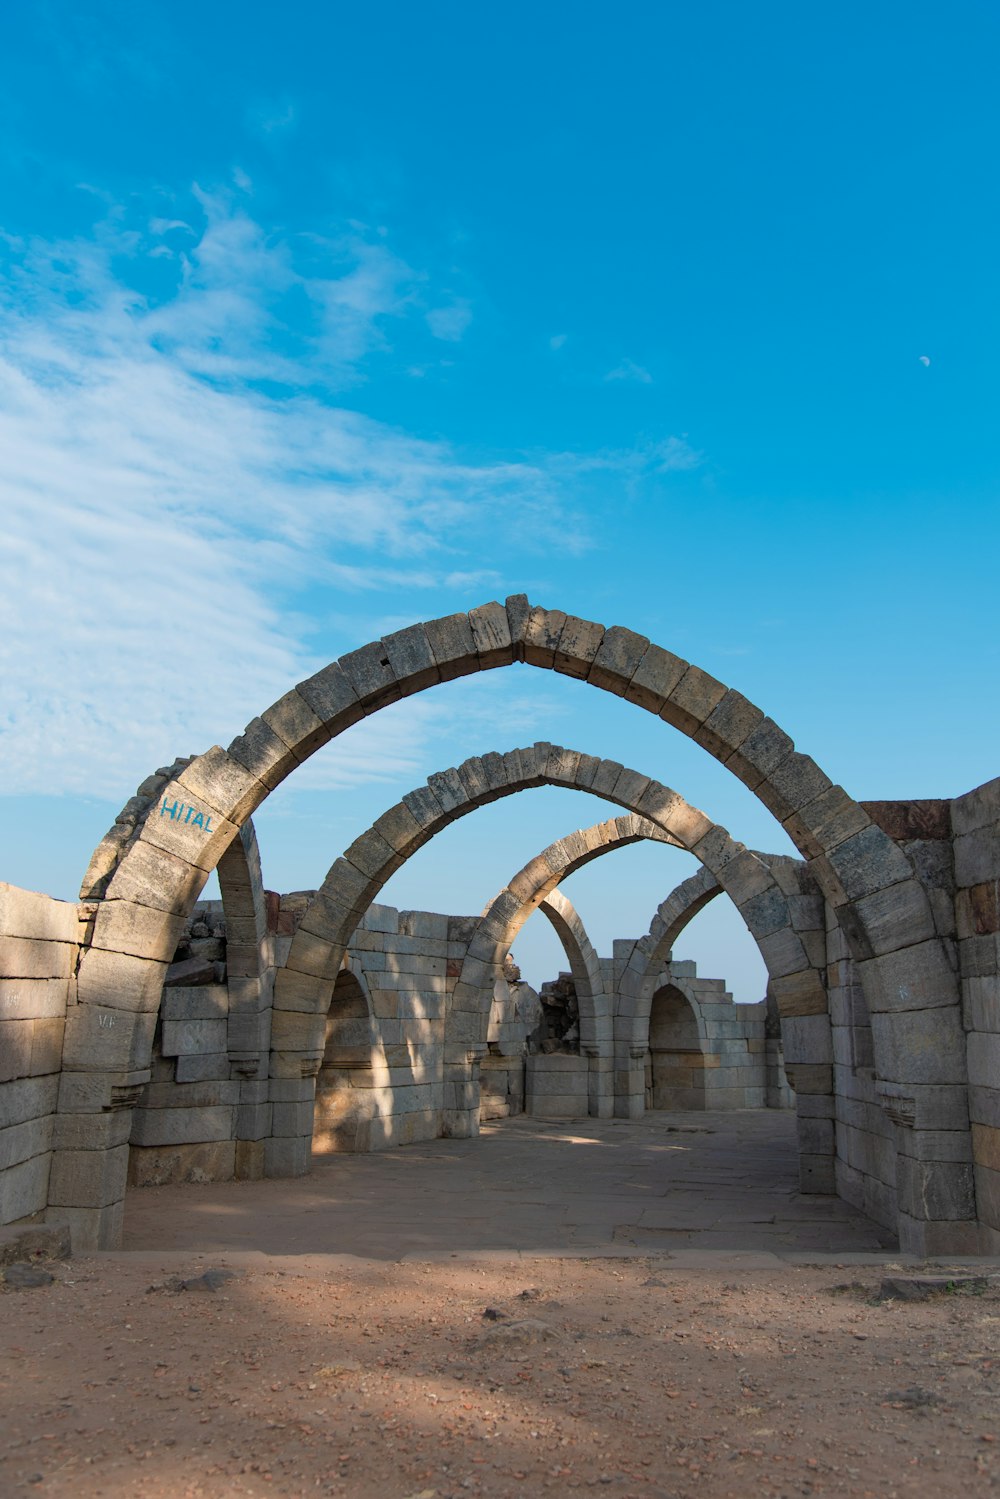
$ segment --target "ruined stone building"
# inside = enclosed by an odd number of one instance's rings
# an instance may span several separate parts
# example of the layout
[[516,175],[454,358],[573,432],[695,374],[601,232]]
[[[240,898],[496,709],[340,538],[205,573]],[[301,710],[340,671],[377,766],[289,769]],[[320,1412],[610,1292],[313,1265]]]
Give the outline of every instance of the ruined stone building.
[[[397,632],[347,655],[288,692],[232,741],[148,777],[94,853],[75,904],[0,884],[0,1222],[48,1214],[70,1223],[78,1249],[119,1243],[127,1184],[305,1174],[314,1152],[363,1151],[435,1137],[476,1135],[481,1121],[523,1111],[539,1117],[639,1117],[645,1109],[795,1108],[803,1191],[839,1194],[898,1235],[902,1249],[927,1255],[1000,1252],[1000,779],[948,801],[857,803],[756,706],[703,671],[637,634],[533,606],[518,596]],[[271,791],[323,744],[388,703],[459,676],[518,663],[549,669],[618,695],[691,737],[752,789],[791,837],[800,859],[751,850],[649,773],[551,743],[493,748],[408,793],[336,860],[319,889],[280,895],[265,889],[251,816]],[[548,784],[603,797],[621,813],[536,851],[480,915],[398,911],[377,902],[384,881],[442,828],[486,803]],[[577,867],[641,838],[670,842],[694,854],[701,868],[601,957],[560,885]],[[767,998],[735,1007],[723,982],[671,957],[685,924],[717,895],[734,901],[768,968]],[[551,922],[566,953],[567,970],[537,993],[522,981],[509,956],[523,922],[537,909]],[[221,900],[198,901],[211,871],[218,871]]]

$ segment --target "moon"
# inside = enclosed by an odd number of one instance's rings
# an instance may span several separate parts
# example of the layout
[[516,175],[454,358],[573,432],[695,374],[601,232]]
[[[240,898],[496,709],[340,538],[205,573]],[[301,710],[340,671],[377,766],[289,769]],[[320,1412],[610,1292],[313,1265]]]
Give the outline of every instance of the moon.
[[929,367],[931,361],[929,357],[925,355],[921,355],[919,358],[919,362],[923,364],[925,367]]

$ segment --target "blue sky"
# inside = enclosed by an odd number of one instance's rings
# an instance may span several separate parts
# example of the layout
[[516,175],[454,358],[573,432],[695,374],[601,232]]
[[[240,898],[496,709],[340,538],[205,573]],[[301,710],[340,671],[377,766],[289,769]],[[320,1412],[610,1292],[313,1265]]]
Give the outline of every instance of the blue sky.
[[[298,678],[385,630],[523,590],[538,602],[637,629],[747,693],[858,798],[953,795],[997,774],[997,113],[998,11],[988,4],[550,4],[124,4],[7,0],[0,65],[0,476],[5,491],[0,612],[4,674],[2,835],[5,879],[71,899],[95,842],[149,768],[228,739]],[[269,886],[309,888],[348,842],[413,783],[466,755],[546,738],[612,756],[673,785],[750,846],[790,851],[771,815],[700,749],[638,710],[549,674],[520,667],[425,694],[352,731],[285,786],[256,818]],[[614,810],[569,792],[534,791],[455,824],[391,881],[386,900],[438,909],[480,909],[521,864],[553,838]],[[602,952],[615,935],[636,935],[693,861],[673,850],[639,845],[591,865],[566,885]],[[694,923],[677,952],[757,999],[762,968],[737,918],[718,901]],[[555,940],[534,917],[515,952],[535,980],[560,966]]]

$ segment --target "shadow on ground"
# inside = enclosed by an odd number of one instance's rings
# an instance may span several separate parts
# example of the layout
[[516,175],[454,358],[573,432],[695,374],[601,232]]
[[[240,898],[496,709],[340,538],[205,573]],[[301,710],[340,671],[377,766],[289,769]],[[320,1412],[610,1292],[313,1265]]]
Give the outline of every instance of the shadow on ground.
[[837,1198],[799,1193],[794,1115],[774,1110],[698,1114],[650,1113],[640,1120],[545,1122],[521,1117],[486,1126],[478,1140],[439,1140],[378,1153],[323,1157],[305,1179],[142,1188],[131,1191],[126,1204],[126,1250],[254,1250],[269,1254],[348,1254],[378,1259],[431,1258],[468,1252],[630,1254],[668,1250],[863,1253],[895,1247],[892,1235]]

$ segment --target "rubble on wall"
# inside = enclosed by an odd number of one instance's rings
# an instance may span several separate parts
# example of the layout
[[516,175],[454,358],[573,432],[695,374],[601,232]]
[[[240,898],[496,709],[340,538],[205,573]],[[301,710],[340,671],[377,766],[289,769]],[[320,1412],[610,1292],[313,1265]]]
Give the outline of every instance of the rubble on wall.
[[207,901],[196,904],[181,936],[164,980],[164,988],[187,987],[225,983],[227,974],[225,921],[221,901]]
[[578,1053],[580,1044],[579,1009],[575,982],[571,973],[561,972],[557,979],[543,984],[538,996],[543,1010],[545,1033],[537,1049],[543,1053],[563,1052]]

